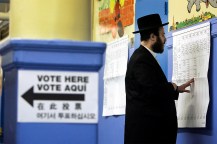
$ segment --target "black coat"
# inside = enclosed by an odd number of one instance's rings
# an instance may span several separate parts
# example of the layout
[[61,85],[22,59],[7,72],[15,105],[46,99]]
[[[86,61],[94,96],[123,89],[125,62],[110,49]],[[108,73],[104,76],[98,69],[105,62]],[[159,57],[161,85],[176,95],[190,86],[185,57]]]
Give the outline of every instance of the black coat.
[[160,66],[156,60],[153,56],[147,49],[141,46],[135,50],[128,63],[126,75],[125,79],[126,93],[126,104],[125,127],[125,144],[175,144],[176,140],[177,130],[177,120],[175,102],[174,100],[178,98],[179,93],[174,90],[172,83],[168,82],[166,77],[163,72]]

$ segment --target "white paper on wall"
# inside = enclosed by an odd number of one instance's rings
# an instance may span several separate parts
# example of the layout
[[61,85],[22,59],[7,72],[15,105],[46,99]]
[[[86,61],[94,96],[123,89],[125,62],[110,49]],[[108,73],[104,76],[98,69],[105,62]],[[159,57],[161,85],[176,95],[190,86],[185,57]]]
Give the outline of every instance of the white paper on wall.
[[126,97],[125,90],[125,75],[127,67],[128,55],[128,36],[125,36],[121,38],[110,43],[108,43],[106,51],[106,57],[104,73],[104,92],[103,111],[103,116],[120,115],[125,114]]
[[172,81],[180,85],[184,83],[194,77],[195,82],[188,88],[192,91],[189,93],[180,93],[179,98],[176,102],[178,121],[178,127],[182,128],[183,127],[206,127],[206,119],[207,111],[209,103],[209,88],[208,79],[207,74],[208,76],[208,70],[210,54],[210,23],[208,22],[173,33],[173,72]]

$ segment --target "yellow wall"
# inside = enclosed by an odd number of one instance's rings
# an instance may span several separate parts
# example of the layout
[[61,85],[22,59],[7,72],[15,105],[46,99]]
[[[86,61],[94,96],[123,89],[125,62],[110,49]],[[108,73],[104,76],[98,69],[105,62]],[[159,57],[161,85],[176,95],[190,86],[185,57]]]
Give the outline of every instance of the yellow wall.
[[18,38],[39,39],[61,39],[82,40],[87,41],[91,40],[91,0],[10,0],[10,30],[9,34],[11,38]]

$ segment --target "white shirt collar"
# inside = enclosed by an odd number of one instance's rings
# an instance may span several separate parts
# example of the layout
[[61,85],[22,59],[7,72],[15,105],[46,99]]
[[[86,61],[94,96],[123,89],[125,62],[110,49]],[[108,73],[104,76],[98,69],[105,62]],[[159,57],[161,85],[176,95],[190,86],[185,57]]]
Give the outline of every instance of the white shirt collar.
[[156,60],[156,58],[157,54],[155,53],[150,49],[142,45],[142,46],[148,50],[153,56]]

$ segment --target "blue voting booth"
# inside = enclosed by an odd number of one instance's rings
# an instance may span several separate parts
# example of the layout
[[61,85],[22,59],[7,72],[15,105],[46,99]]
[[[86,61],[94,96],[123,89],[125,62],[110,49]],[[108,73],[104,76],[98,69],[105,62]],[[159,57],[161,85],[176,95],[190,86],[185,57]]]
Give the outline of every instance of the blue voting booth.
[[93,144],[97,143],[98,131],[98,97],[102,97],[98,90],[102,88],[98,83],[102,77],[99,72],[104,62],[104,54],[106,47],[105,43],[71,41],[65,40],[39,40],[17,39],[9,39],[2,44],[0,51],[2,58],[2,66],[4,73],[4,86],[2,100],[2,116],[3,138],[3,143],[8,144],[70,144],[74,143],[78,144]]

